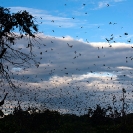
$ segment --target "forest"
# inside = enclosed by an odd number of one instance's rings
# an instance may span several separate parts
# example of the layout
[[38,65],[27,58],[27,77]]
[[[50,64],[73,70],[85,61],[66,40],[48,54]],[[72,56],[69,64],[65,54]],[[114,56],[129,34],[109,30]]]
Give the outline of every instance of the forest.
[[[106,108],[102,108],[99,104],[95,109],[88,108],[88,113],[80,116],[73,114],[62,114],[57,111],[46,109],[41,110],[36,108],[30,108],[30,106],[27,110],[23,111],[20,105],[17,106],[19,107],[15,107],[13,113],[6,116],[0,119],[0,133],[113,133],[132,133],[133,131],[133,113],[122,115],[122,113],[110,107]],[[3,115],[2,111],[1,113],[1,117]]]

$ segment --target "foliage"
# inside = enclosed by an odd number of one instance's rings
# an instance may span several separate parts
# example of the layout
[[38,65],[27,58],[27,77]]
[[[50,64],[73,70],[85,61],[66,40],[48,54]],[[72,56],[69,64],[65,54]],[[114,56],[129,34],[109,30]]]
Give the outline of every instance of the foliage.
[[[38,31],[37,24],[35,24],[35,18],[30,14],[26,11],[20,11],[16,13],[11,13],[10,10],[11,9],[0,7],[0,77],[0,84],[2,87],[5,83],[9,82],[8,83],[12,89],[16,88],[16,87],[12,79],[13,75],[12,69],[10,68],[17,68],[26,69],[29,65],[30,67],[30,63],[31,59],[35,64],[37,64],[35,60],[34,59],[35,55],[33,54],[32,49],[34,46],[32,39],[33,40],[36,42],[37,42],[35,38],[36,38],[35,33],[39,32]],[[28,40],[27,44],[25,45],[24,43],[25,48],[29,49],[29,53],[28,50],[22,50],[22,48],[19,48],[15,42],[21,39],[25,39],[26,37]],[[18,34],[17,32],[18,30]]]
[[[133,119],[133,114],[129,114],[123,117],[123,116],[115,118],[114,119],[106,116],[107,111],[105,108],[101,108],[99,104],[96,108],[97,109],[91,110],[94,112],[92,116],[90,118],[87,114],[80,116],[75,115],[71,114],[60,114],[59,112],[50,110],[48,109],[37,111],[33,110],[31,114],[29,113],[29,109],[25,110],[25,111],[19,106],[15,108],[13,114],[10,114],[1,119],[0,120],[0,133],[8,133],[6,132],[15,133],[64,133],[101,133],[105,132],[106,133],[121,133],[132,132],[133,130],[133,122],[132,117]],[[95,124],[93,120],[96,120],[97,117],[97,120]]]

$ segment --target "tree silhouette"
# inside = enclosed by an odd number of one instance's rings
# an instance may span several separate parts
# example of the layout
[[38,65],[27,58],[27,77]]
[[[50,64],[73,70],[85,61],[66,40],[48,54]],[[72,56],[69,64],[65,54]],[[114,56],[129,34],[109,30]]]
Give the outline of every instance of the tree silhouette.
[[97,117],[95,118],[104,117],[106,116],[106,109],[100,107],[102,106],[98,105],[97,106],[93,113],[92,117]]
[[126,106],[125,99],[125,95],[126,91],[123,87],[122,89],[122,99],[121,97],[122,105],[122,116],[125,116],[126,112],[125,111],[125,104]]
[[105,119],[107,110],[104,108],[103,108],[99,105],[98,104],[95,110],[94,110],[91,118],[92,124],[95,124],[93,125],[97,124],[97,125],[106,123],[106,120],[105,122],[106,118]]
[[7,95],[9,94],[7,93],[6,93],[2,101],[0,101],[0,106],[2,106],[3,105]]
[[[38,25],[34,22],[36,22],[36,18],[34,17],[26,11],[19,11],[16,13],[11,13],[9,8],[0,7],[0,85],[2,86],[6,83],[8,83],[11,88],[13,89],[17,88],[15,84],[12,79],[13,77],[12,67],[13,68],[18,68],[25,69],[30,65],[32,60],[35,65],[38,65],[37,61],[35,61],[35,56],[33,52],[33,48],[34,46],[33,41],[37,43],[35,44],[40,44],[36,39],[37,35],[36,34],[38,31]],[[24,38],[28,39],[27,43],[24,49],[26,49],[27,50],[23,50],[17,46],[16,45],[16,41],[20,40],[21,39],[26,39]],[[27,52],[28,50],[28,54]]]

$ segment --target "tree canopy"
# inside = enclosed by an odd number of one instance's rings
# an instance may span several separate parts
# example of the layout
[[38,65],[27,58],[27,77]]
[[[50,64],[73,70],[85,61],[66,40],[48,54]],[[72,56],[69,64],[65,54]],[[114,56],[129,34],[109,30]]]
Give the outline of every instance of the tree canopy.
[[[11,66],[15,68],[21,68],[25,69],[26,67],[30,65],[30,61],[32,61],[36,64],[34,65],[38,65],[34,58],[35,56],[32,50],[33,50],[34,45],[33,41],[37,43],[38,43],[35,38],[36,38],[36,35],[35,35],[38,31],[38,25],[34,22],[36,22],[36,18],[34,17],[26,11],[19,11],[16,13],[11,13],[10,9],[2,7],[0,7],[0,77],[0,85],[3,86],[4,86],[5,83],[8,83],[12,89],[15,89],[16,87],[11,77],[12,74],[13,76],[13,72],[11,70]],[[28,39],[26,44],[25,47],[26,48],[28,49],[28,53],[20,48],[16,46],[16,41],[24,38]]]

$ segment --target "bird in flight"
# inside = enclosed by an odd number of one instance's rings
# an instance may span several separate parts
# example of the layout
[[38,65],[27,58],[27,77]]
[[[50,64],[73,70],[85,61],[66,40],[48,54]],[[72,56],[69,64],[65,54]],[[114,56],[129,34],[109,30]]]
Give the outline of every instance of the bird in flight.
[[124,35],[128,35],[128,33],[124,33]]
[[107,4],[107,7],[109,7],[109,4]]
[[71,48],[73,47],[74,46],[67,43],[70,48]]

